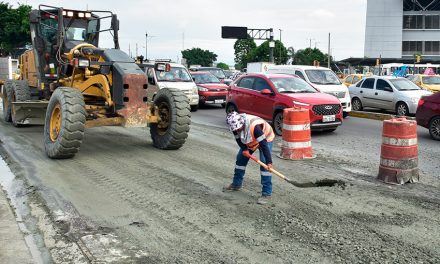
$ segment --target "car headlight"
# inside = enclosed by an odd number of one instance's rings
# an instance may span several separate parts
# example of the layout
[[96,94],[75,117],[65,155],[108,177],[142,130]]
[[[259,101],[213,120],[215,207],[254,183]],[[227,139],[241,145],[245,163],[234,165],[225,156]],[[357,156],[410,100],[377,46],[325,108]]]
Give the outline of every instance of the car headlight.
[[192,89],[192,93],[194,94],[198,94],[198,90],[197,86],[194,86]]
[[297,101],[293,101],[294,106],[295,105],[304,106],[310,106],[310,104],[302,102]]
[[208,89],[204,87],[198,86],[197,87],[198,91],[208,91]]

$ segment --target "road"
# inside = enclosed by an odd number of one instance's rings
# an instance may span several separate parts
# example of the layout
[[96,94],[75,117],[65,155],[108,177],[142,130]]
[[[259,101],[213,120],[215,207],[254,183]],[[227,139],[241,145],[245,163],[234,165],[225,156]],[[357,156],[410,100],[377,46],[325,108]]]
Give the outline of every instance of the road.
[[[347,182],[346,188],[335,187],[300,189],[274,178],[274,201],[266,207],[256,204],[260,189],[258,166],[250,163],[243,192],[223,193],[221,187],[230,183],[237,149],[232,136],[225,127],[223,108],[208,107],[193,113],[190,135],[186,144],[179,151],[164,151],[153,148],[148,130],[113,127],[92,128],[86,131],[85,139],[78,155],[69,160],[51,160],[45,157],[43,146],[43,128],[38,126],[18,128],[0,121],[0,135],[2,154],[17,177],[27,181],[27,189],[20,194],[28,197],[29,212],[23,216],[42,233],[46,248],[54,262],[73,262],[102,261],[122,263],[399,263],[440,263],[440,234],[439,157],[440,143],[430,140],[424,128],[419,130],[421,182],[402,186],[385,185],[375,180],[379,162],[381,135],[381,122],[349,117],[335,133],[313,133],[312,144],[317,158],[305,161],[291,161],[274,158],[274,166],[298,181],[306,181],[331,178]],[[276,138],[274,156],[280,151],[280,139]]]

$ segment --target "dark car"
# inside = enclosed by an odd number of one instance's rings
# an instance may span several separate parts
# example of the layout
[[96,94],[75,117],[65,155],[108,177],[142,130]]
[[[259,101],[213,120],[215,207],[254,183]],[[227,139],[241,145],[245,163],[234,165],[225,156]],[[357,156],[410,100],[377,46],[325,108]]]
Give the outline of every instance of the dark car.
[[192,77],[197,85],[199,97],[199,105],[210,104],[220,104],[223,108],[225,105],[228,86],[220,82],[219,79],[209,72],[197,71],[199,72],[191,72]]
[[440,92],[429,96],[423,96],[419,101],[417,110],[416,115],[417,124],[423,127],[428,128],[430,134],[432,138],[436,140],[440,140]]
[[190,68],[191,71],[203,71],[212,73],[215,76],[223,83],[224,83],[227,85],[229,85],[232,81],[232,80],[227,78],[224,72],[221,68],[213,67],[193,67],[195,68]]
[[282,135],[282,121],[284,108],[300,107],[309,109],[310,123],[312,130],[321,130],[334,131],[343,121],[341,102],[335,97],[331,95],[319,92],[309,84],[297,76],[282,74],[249,74],[242,76],[231,84],[227,99],[226,112],[235,111],[255,115],[272,122],[274,128],[274,132],[278,135]]

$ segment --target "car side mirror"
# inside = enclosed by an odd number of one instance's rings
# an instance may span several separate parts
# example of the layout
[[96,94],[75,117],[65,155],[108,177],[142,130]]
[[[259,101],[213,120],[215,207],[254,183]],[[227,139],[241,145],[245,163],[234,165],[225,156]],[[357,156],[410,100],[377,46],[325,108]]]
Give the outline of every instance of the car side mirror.
[[393,92],[393,89],[390,87],[384,87],[384,90],[388,92]]
[[192,79],[195,83],[196,78],[195,80],[195,77],[192,77]]
[[262,89],[260,92],[261,94],[266,95],[272,95],[273,94],[271,90],[269,89]]
[[152,85],[155,85],[155,81],[153,77],[148,77],[148,83]]

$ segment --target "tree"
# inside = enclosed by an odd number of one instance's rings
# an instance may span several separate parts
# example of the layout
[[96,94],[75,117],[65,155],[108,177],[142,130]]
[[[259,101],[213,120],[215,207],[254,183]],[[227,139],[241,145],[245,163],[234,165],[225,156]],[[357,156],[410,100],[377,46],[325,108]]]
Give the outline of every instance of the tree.
[[[269,45],[269,41],[265,41],[259,46],[250,54],[250,59],[251,57],[252,61],[269,62],[269,54],[270,50]],[[276,64],[285,64],[288,58],[288,54],[287,50],[283,44],[278,40],[275,41],[274,54],[274,60]]]
[[241,69],[246,68],[247,64],[247,63],[252,61],[251,55],[255,50],[257,48],[256,44],[254,40],[249,38],[250,39],[240,39],[235,42],[234,46],[235,62],[237,63],[236,68]]
[[225,64],[227,63],[220,62],[218,64],[217,62],[217,67],[222,69],[225,70],[229,70],[229,65]]
[[328,57],[328,55],[323,53],[318,48],[310,49],[312,48],[307,48],[302,50],[298,50],[295,54],[294,60],[295,64],[300,65],[313,65],[313,61],[315,60],[319,61],[321,65],[327,65]]
[[213,62],[217,60],[217,55],[214,53],[208,50],[203,50],[199,48],[191,48],[193,49],[188,49],[181,51],[182,55],[183,58],[186,59],[188,65],[212,66]]
[[31,6],[21,4],[15,9],[9,4],[4,2],[0,2],[0,56],[5,56],[10,55],[15,52],[18,48],[22,48],[26,45],[31,43],[30,31],[29,18],[29,14],[32,8]]

